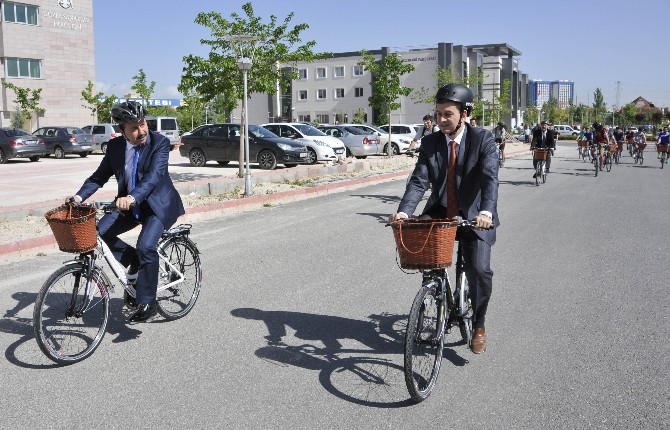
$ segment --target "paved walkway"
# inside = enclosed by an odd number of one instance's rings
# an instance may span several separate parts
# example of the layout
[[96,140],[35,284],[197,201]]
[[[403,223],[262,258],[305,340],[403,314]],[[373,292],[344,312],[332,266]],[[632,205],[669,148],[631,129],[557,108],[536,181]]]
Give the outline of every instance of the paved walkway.
[[[297,182],[301,180],[340,176],[337,180],[327,181],[317,185],[283,192],[253,195],[248,197],[226,200],[209,205],[189,208],[179,222],[190,223],[231,213],[258,209],[268,205],[293,201],[406,177],[413,166],[412,159],[403,154],[390,159],[382,156],[369,158],[365,160],[351,160],[345,164],[332,166],[318,165],[264,171],[256,168],[252,169],[253,184],[258,184],[270,182],[283,183]],[[94,154],[84,159],[55,160],[51,158],[41,160],[38,164],[48,164],[48,181],[44,180],[44,166],[36,173],[41,180],[33,180],[25,177],[35,171],[36,163],[17,163],[2,166],[16,169],[14,176],[20,175],[22,179],[17,187],[2,192],[4,206],[0,206],[0,219],[19,221],[29,215],[40,214],[61,204],[68,192],[75,193],[88,172],[93,172],[101,157]],[[193,193],[208,195],[239,192],[244,189],[244,179],[237,177],[238,167],[209,164],[200,168],[194,168],[176,152],[172,152],[170,158],[170,174],[176,187],[183,196]],[[57,250],[53,235],[47,235],[8,243],[0,243],[0,257],[22,256],[27,253],[45,252]],[[528,145],[508,142],[506,152],[508,158],[527,153]],[[97,200],[113,199],[117,185],[112,181],[95,195]]]

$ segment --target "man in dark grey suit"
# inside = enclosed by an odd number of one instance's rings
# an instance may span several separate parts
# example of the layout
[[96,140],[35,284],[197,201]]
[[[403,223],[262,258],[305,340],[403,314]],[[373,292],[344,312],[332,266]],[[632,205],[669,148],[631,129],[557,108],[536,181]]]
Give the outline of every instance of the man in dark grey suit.
[[[473,95],[470,89],[460,84],[449,84],[440,88],[435,96],[437,124],[441,131],[423,138],[416,166],[409,180],[397,213],[391,216],[391,221],[411,216],[426,191],[431,187],[431,193],[420,218],[450,218],[457,216],[476,221],[477,227],[485,229],[499,225],[497,210],[498,184],[498,160],[497,149],[492,134],[487,130],[470,126],[467,119],[473,106]],[[490,267],[491,248],[496,239],[496,229],[486,230],[475,230],[459,233],[458,239],[463,246],[466,273],[473,307],[473,322],[474,334],[470,350],[478,354],[485,351],[487,343],[485,327],[485,317],[492,289],[492,271]]]
[[[157,313],[156,300],[159,264],[157,245],[162,233],[174,224],[179,216],[185,214],[181,199],[168,174],[168,161],[171,145],[168,138],[149,130],[145,119],[146,111],[141,104],[129,101],[112,108],[112,119],[121,126],[122,135],[109,141],[106,152],[98,168],[85,182],[73,198],[79,202],[84,201],[105,184],[114,175],[118,185],[116,204],[120,210],[104,215],[98,223],[98,233],[122,265],[131,267],[129,274],[137,270],[136,287],[136,300],[137,308],[130,316],[130,322],[146,321]],[[131,247],[117,236],[132,229],[142,224],[136,247]]]

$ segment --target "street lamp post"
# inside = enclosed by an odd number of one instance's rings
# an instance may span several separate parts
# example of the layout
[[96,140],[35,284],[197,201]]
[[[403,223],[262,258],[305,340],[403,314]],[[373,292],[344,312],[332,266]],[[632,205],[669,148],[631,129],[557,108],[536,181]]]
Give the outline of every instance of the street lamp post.
[[243,103],[244,134],[245,172],[245,189],[244,196],[250,196],[253,194],[252,179],[250,170],[249,149],[248,124],[247,97],[247,74],[252,65],[252,62],[250,58],[243,57],[238,60],[238,67],[242,70],[243,76],[243,92],[244,96]]
[[482,126],[484,129],[485,125],[485,103],[488,101],[484,98],[481,99],[482,105]]
[[[243,75],[243,113],[242,118],[244,134],[244,144],[241,143],[241,152],[244,151],[244,157],[245,171],[244,175],[245,179],[245,189],[244,196],[250,196],[253,194],[252,181],[250,169],[249,154],[248,119],[247,103],[248,93],[247,83],[248,77],[248,72],[252,66],[253,58],[256,47],[256,42],[260,39],[256,35],[240,34],[238,35],[229,35],[226,38],[231,44],[238,57],[237,64]],[[242,159],[239,163],[242,164]],[[240,174],[242,173],[240,168]]]

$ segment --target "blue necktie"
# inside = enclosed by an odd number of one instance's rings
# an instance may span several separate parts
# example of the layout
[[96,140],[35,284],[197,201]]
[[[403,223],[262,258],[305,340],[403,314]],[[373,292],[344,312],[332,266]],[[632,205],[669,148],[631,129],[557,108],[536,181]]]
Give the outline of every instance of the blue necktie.
[[[132,169],[132,175],[130,181],[130,192],[134,189],[136,185],[137,175],[137,170],[138,162],[140,155],[142,149],[140,145],[135,145],[134,148],[133,160]],[[132,212],[135,218],[139,220],[139,215],[140,215],[138,206],[140,202],[136,202],[134,208],[133,206]]]

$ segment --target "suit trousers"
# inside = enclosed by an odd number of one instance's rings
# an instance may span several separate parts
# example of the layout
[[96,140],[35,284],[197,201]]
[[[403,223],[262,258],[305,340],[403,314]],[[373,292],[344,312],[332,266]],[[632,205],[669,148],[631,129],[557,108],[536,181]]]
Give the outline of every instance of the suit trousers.
[[[159,260],[157,246],[165,227],[155,214],[142,211],[139,222],[135,219],[130,211],[115,211],[102,217],[98,224],[98,231],[101,237],[113,253],[115,258],[124,266],[134,265],[138,267],[138,275],[136,283],[136,303],[151,304],[155,303],[158,280]],[[139,224],[143,225],[136,243],[136,247],[132,247],[117,236],[134,228]]]
[[473,308],[473,327],[484,327],[488,305],[492,292],[492,282],[493,272],[490,267],[491,255],[491,246],[483,240],[482,240],[472,231],[464,231],[458,233],[457,240],[459,240],[462,247],[466,278],[468,282],[471,301]]

